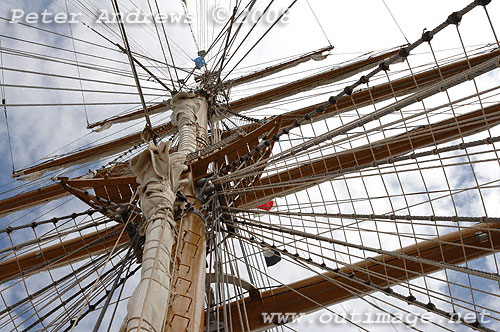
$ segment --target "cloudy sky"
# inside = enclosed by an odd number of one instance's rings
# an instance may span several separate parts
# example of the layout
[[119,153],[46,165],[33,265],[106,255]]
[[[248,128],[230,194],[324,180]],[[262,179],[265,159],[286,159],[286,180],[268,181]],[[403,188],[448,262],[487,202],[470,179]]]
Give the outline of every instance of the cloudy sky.
[[[1,75],[9,128],[9,136],[4,116],[0,125],[0,150],[4,157],[0,159],[0,200],[23,191],[50,184],[52,176],[79,176],[104,165],[109,159],[50,173],[33,183],[14,181],[10,177],[12,170],[30,166],[48,158],[120,137],[143,129],[143,119],[116,126],[99,134],[86,129],[87,124],[140,107],[139,101],[127,57],[116,49],[115,43],[121,41],[116,23],[100,23],[112,14],[111,2],[88,0],[21,1],[3,0],[0,4],[0,33],[2,64]],[[469,1],[456,0],[428,1],[364,0],[342,1],[298,0],[283,21],[277,24],[239,64],[241,59],[267,30],[274,18],[285,10],[292,1],[281,0],[273,4],[266,22],[259,24],[237,53],[232,48],[224,73],[236,77],[290,57],[324,47],[330,43],[335,47],[325,61],[307,63],[263,82],[233,89],[232,99],[237,99],[344,63],[373,52],[380,52],[417,40],[425,29],[431,29],[442,22],[450,13],[464,7]],[[167,22],[166,28],[180,79],[184,78],[192,69],[198,51],[207,49],[229,16],[235,1],[203,1],[187,0],[187,11],[180,1],[159,1],[160,12],[170,14],[170,21],[179,16],[181,22]],[[158,42],[158,33],[163,40],[163,32],[159,26],[129,22],[125,26],[133,51],[161,62],[170,58],[164,44]],[[466,16],[460,26],[460,35],[467,50],[473,53],[495,47],[486,45],[495,41],[483,9],[477,8]],[[1,219],[2,227],[84,210],[86,206],[74,200],[53,202],[31,211],[15,213]],[[342,86],[330,86],[316,90],[318,95],[244,113],[258,118],[295,109],[325,100]],[[432,44],[439,60],[463,54],[461,43],[455,28],[449,27],[435,38]],[[482,207],[474,194],[457,198],[459,208],[467,214],[479,209],[479,214],[500,215],[499,206],[494,203],[497,191],[481,197]],[[377,194],[372,189],[380,185],[375,178],[367,179],[367,189],[361,191],[359,179],[335,181],[335,193],[339,200],[350,195]],[[285,283],[315,274],[283,261],[269,272],[276,280]],[[139,71],[145,97],[150,104],[167,100],[171,96],[143,71]],[[143,0],[120,0],[121,11],[130,13],[154,11],[156,4]],[[335,313],[368,312],[374,308],[359,299],[331,308]],[[299,331],[332,329],[327,323],[321,324],[322,311],[306,321],[290,326]],[[140,58],[154,73],[168,84],[178,77],[156,62]],[[454,170],[455,186],[475,185],[469,167]],[[74,14],[74,23],[43,23],[41,14],[46,10],[49,22],[57,12]],[[420,47],[412,59],[414,68],[433,62],[428,48]],[[377,212],[386,213],[413,203],[394,200],[392,205],[387,201],[379,201]],[[498,180],[498,166],[476,170],[485,177],[479,179],[481,183]],[[480,89],[499,85],[497,70],[480,80]],[[495,30],[500,31],[497,14],[500,10],[498,1],[493,1],[488,8]],[[407,188],[419,191],[424,184],[410,177],[402,180]],[[433,207],[444,214],[452,213],[449,201],[439,201]],[[431,170],[424,176],[438,188],[443,177]],[[243,23],[240,38],[251,28],[253,16],[250,12],[249,18]],[[166,122],[169,113],[152,116],[153,123]],[[213,66],[213,55],[219,51],[219,44],[207,58],[208,66]],[[393,179],[387,190],[397,195],[397,182]],[[42,278],[31,278],[33,290],[41,286]],[[22,298],[22,286],[17,294],[4,290],[13,299]],[[429,102],[431,106],[447,102],[442,96]],[[452,99],[466,94],[462,88],[453,91]],[[341,330],[359,330],[354,326],[344,322]],[[16,238],[13,242],[34,238],[31,233]],[[416,206],[421,214],[429,213],[429,206]],[[5,248],[13,244],[4,236],[0,242]],[[289,204],[306,196],[297,196],[279,204]],[[255,10],[264,8],[269,3],[257,1]],[[367,329],[384,330],[388,328],[368,325]],[[387,248],[396,249],[399,245],[386,243]],[[396,325],[390,328],[403,331],[404,326]],[[122,317],[125,309],[121,306],[118,316]],[[436,283],[436,289],[442,289],[444,285]],[[183,22],[186,17],[191,21],[190,25]],[[6,332],[14,327],[5,325]],[[359,206],[358,214],[366,208]],[[85,330],[82,324],[76,330]],[[18,23],[9,23],[13,18]],[[318,199],[314,196],[309,203]]]

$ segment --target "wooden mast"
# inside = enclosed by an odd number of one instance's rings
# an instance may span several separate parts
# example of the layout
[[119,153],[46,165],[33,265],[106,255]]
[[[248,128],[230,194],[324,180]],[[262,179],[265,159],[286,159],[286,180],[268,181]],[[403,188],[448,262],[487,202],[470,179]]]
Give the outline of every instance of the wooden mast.
[[[185,331],[190,332],[202,332],[204,325],[203,314],[204,310],[206,263],[206,251],[205,222],[200,213],[201,202],[196,198],[196,187],[193,175],[193,170],[189,169],[184,178],[187,182],[182,191],[182,195],[186,198],[188,204],[186,213],[181,212],[181,218],[177,220],[177,241],[172,250],[175,258],[173,265],[171,289],[176,294],[171,298],[166,317],[164,331],[169,332]],[[208,121],[208,104],[204,99],[196,97],[200,103],[195,115],[195,121],[196,135],[190,139],[195,139],[194,145],[195,149],[203,148],[205,144]],[[180,140],[179,149],[182,149],[183,132],[179,132]],[[175,111],[172,116],[176,116]]]
[[189,211],[182,219],[178,221],[179,228],[178,233],[178,243],[174,246],[177,251],[177,258],[174,264],[172,283],[172,289],[176,294],[171,300],[168,310],[165,328],[165,332],[175,332],[179,331],[194,332],[202,332],[204,325],[205,283],[206,271],[206,247],[205,222],[198,213],[201,204],[195,197],[196,192],[192,175],[192,169],[185,176],[189,181],[189,185],[185,186],[183,193],[194,210]]

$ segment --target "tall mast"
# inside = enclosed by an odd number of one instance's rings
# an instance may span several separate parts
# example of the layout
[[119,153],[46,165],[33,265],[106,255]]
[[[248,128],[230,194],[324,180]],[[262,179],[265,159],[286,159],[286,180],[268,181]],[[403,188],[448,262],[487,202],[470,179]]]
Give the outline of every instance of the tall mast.
[[[206,251],[205,222],[202,218],[199,210],[202,203],[196,198],[196,188],[193,176],[193,171],[191,167],[187,173],[183,173],[183,178],[186,183],[182,190],[182,195],[187,202],[180,214],[180,218],[176,220],[177,230],[177,242],[175,246],[175,260],[172,273],[172,289],[176,295],[171,298],[164,330],[166,332],[189,331],[203,331],[203,323],[206,265]],[[173,99],[174,109],[171,121],[179,126],[179,150],[191,153],[205,146],[207,141],[208,105],[204,99],[196,97],[190,94],[179,94]],[[183,107],[191,109],[195,116],[193,120],[192,113],[183,112]],[[180,99],[188,96],[191,99]]]
[[[203,299],[203,288],[201,290],[201,298],[190,298],[200,292],[199,288],[204,286],[204,268],[205,252],[203,220],[192,213],[185,213],[183,209],[188,208],[189,204],[180,206],[176,213],[176,202],[179,191],[183,189],[183,196],[188,197],[195,210],[196,206],[193,185],[190,174],[180,177],[188,168],[185,164],[187,155],[197,150],[199,141],[198,137],[206,137],[207,111],[206,102],[193,94],[179,93],[172,99],[172,123],[178,127],[179,141],[177,152],[171,152],[170,143],[161,143],[158,147],[151,145],[143,152],[131,160],[131,167],[139,185],[138,191],[141,207],[145,220],[140,229],[140,234],[145,236],[145,241],[142,262],[141,279],[127,306],[127,315],[122,327],[122,331],[144,331],[159,332],[164,330],[165,321],[172,331],[179,331],[178,326],[184,324],[183,330],[187,330],[189,324],[193,325],[194,321],[187,318],[187,325],[182,316],[187,313],[184,298],[189,299],[192,316],[199,312],[198,322],[202,325]],[[171,307],[174,311],[171,319],[166,319]],[[168,304],[173,289],[176,294],[171,298],[172,306]],[[171,266],[175,266],[173,283],[172,278]],[[174,214],[179,215],[181,220],[175,220]],[[181,281],[186,281],[189,285],[184,287]],[[195,245],[194,252],[188,245]],[[183,305],[176,305],[180,300]],[[195,266],[192,258],[197,261]]]

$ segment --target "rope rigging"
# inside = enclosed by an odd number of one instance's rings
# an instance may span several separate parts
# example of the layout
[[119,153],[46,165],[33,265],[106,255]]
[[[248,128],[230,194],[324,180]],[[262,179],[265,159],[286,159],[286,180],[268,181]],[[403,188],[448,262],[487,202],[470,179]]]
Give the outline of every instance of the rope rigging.
[[[22,184],[6,183],[0,210],[4,222],[0,234],[0,329],[10,331],[50,330],[79,331],[90,321],[93,330],[118,330],[136,289],[135,273],[145,274],[146,243],[164,245],[170,260],[156,259],[151,265],[169,277],[159,284],[169,292],[157,306],[169,307],[160,323],[167,331],[191,330],[174,321],[196,307],[202,313],[197,322],[208,331],[303,330],[306,323],[295,323],[276,314],[322,311],[332,317],[343,318],[343,329],[370,330],[402,327],[416,331],[470,329],[491,332],[500,321],[500,311],[493,305],[499,300],[500,270],[496,254],[500,247],[500,221],[494,201],[500,188],[498,154],[500,138],[499,84],[485,79],[500,63],[494,41],[496,20],[490,20],[485,0],[475,0],[409,45],[369,54],[344,55],[325,66],[312,66],[262,78],[233,89],[224,80],[238,70],[243,59],[252,56],[265,65],[267,53],[257,54],[257,48],[281,18],[268,22],[245,26],[236,22],[250,15],[245,9],[273,10],[272,1],[258,7],[255,0],[230,1],[231,18],[210,35],[209,3],[186,0],[181,5],[185,12],[196,9],[197,22],[183,28],[184,37],[192,35],[201,61],[184,69],[175,65],[187,63],[193,58],[180,51],[168,24],[158,22],[136,29],[120,24],[82,29],[112,43],[119,48],[86,44],[83,52],[73,32],[64,37],[20,23],[13,25],[66,40],[74,47],[59,47],[39,38],[36,51],[22,49],[24,38],[8,39],[13,48],[0,47],[1,90],[6,121],[8,106],[24,112],[82,105],[105,119],[88,127],[112,123],[117,129],[108,134],[92,132],[76,140],[81,148],[66,154],[69,144],[45,162],[19,171],[28,174],[39,166],[48,170],[40,179]],[[168,218],[149,218],[142,197],[154,198],[162,189],[172,189],[177,174],[156,165],[157,183],[138,181],[137,167],[132,174],[128,159],[138,160],[146,146],[145,155],[164,160],[179,157],[193,185],[173,193]],[[292,75],[320,75],[334,67],[342,78],[304,91],[305,83],[288,95],[273,94],[265,104],[250,100],[294,82]],[[6,88],[58,91],[62,98],[37,101],[35,96],[5,99]],[[169,222],[173,243],[140,235],[140,230],[160,223]],[[352,310],[379,314],[390,319],[383,326],[357,320]],[[144,126],[159,133],[153,144],[133,140],[135,128]],[[131,0],[111,0],[116,16],[142,7]],[[99,160],[74,156],[81,151],[99,151],[101,144],[117,148]],[[69,0],[90,19],[95,15],[96,1]],[[151,290],[137,316],[138,330],[150,323],[145,311]],[[311,9],[310,24],[316,22],[330,44],[326,31],[308,0],[301,0]],[[23,83],[23,78],[48,76],[55,84]],[[24,67],[3,64],[4,54],[26,62]],[[450,45],[433,40],[449,25]],[[149,13],[159,13],[170,6],[148,1]],[[79,200],[51,203],[61,193],[75,195]],[[144,99],[148,96],[161,97],[161,91],[170,91],[174,100]],[[237,108],[240,96],[259,106]],[[472,42],[466,38],[476,28],[484,39]],[[484,19],[467,14],[482,5]],[[24,76],[6,85],[5,73]],[[407,38],[384,0],[384,4],[402,35]],[[72,94],[82,93],[83,101],[64,99]],[[55,196],[44,196],[47,188],[58,188]],[[418,325],[405,319],[413,314],[420,318]],[[63,71],[74,66],[79,74],[73,76]],[[198,123],[206,109],[207,127]],[[200,278],[189,279],[193,270],[201,271]],[[35,69],[44,64],[54,65],[53,70]],[[279,42],[299,42],[298,35]],[[370,61],[384,53],[391,54],[380,61]],[[201,231],[187,231],[196,221]],[[149,55],[148,45],[161,46]],[[118,60],[125,52],[129,61]],[[298,0],[287,3],[289,11]],[[248,51],[234,56],[244,46]]]
[[[130,47],[123,23],[120,21],[118,24],[120,29],[129,60],[130,64],[137,88],[143,110],[145,114],[146,124],[146,129],[149,133],[154,144],[157,145],[156,138],[156,134],[153,129],[146,104],[138,77]],[[119,8],[117,0],[112,1],[115,12],[119,18],[121,16]]]
[[7,109],[7,103],[5,87],[5,82],[4,61],[3,56],[2,37],[0,37],[0,56],[1,78],[1,82],[2,84],[0,88],[3,108],[7,134],[10,154],[11,164],[12,168],[12,172],[16,171],[15,170],[13,154],[13,150],[10,130],[9,125]]
[[314,17],[323,34],[329,45],[330,46],[332,46],[332,44],[318,17],[316,13],[312,7],[309,1],[310,0],[306,0],[306,2]]
[[391,17],[394,22],[398,28],[406,42],[408,43],[406,44],[410,44],[410,43],[403,30],[390,9],[387,4],[385,0],[382,0],[382,1],[384,5]]

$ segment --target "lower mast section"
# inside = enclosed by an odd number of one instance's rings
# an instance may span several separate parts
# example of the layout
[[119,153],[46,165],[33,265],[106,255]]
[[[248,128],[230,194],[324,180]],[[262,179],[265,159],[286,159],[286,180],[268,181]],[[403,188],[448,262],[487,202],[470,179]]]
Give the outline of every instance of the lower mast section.
[[172,247],[175,241],[175,223],[173,215],[176,192],[185,184],[186,180],[180,180],[180,174],[188,168],[184,164],[186,156],[183,152],[169,154],[170,144],[161,143],[159,147],[151,146],[145,151],[131,160],[131,168],[137,178],[141,209],[145,218],[145,223],[141,226],[140,234],[145,236],[145,242],[142,260],[141,279],[127,305],[127,315],[121,331],[140,331],[161,332],[169,299],[171,279],[170,269],[172,254]]
[[184,188],[183,193],[193,210],[185,215],[180,221],[178,242],[176,246],[177,254],[173,275],[172,290],[176,293],[171,298],[170,305],[168,309],[165,331],[170,332],[180,332],[185,331],[194,332],[203,331],[204,316],[205,285],[206,263],[206,250],[205,221],[197,214],[193,212],[198,210],[201,204],[196,201],[195,192],[190,171],[188,179],[191,182]]
[[[192,211],[197,211],[200,205],[195,196],[196,192],[190,171],[181,178],[181,173],[189,168],[185,164],[187,154],[196,151],[200,141],[205,141],[207,124],[207,103],[193,94],[179,93],[172,100],[172,123],[178,126],[179,138],[178,152],[170,153],[170,143],[161,143],[158,147],[152,146],[131,160],[132,171],[137,177],[141,208],[146,221],[142,226],[140,231],[145,237],[145,242],[142,263],[141,280],[129,301],[125,321],[120,330],[128,332],[137,331],[159,332],[164,331],[203,331],[206,258],[205,249],[206,245],[204,220]],[[191,212],[174,221],[174,208],[177,194],[180,190],[186,199]]]
[[[176,260],[174,263],[172,289],[176,294],[171,297],[164,332],[202,332],[204,325],[205,278],[206,270],[206,246],[205,223],[198,212],[201,204],[196,198],[196,188],[190,171],[183,178],[188,182],[181,192],[187,200],[188,212],[177,221],[178,229],[178,235],[175,251]],[[179,129],[179,150],[191,153],[204,146],[207,138],[207,102],[203,99],[197,98],[192,94],[180,93],[174,97],[172,102],[173,106],[172,123],[177,125]]]

